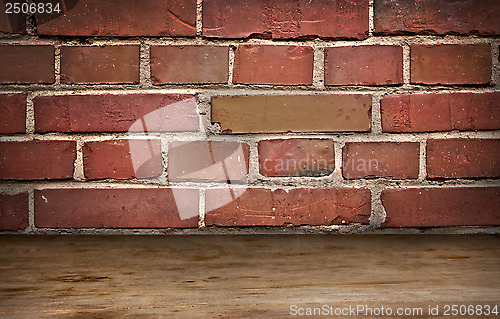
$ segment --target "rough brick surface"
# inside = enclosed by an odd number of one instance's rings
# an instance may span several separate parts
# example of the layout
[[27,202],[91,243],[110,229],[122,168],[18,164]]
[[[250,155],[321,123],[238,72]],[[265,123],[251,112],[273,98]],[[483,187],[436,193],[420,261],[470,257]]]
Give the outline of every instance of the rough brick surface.
[[436,0],[420,0],[416,1],[400,0],[375,0],[374,13],[374,30],[376,34],[402,34],[406,33],[429,34],[459,34],[500,35],[500,22],[498,18],[500,15],[500,6],[498,1],[494,0],[466,0],[458,1]]
[[52,228],[165,228],[169,227],[182,228],[197,227],[199,210],[198,205],[198,190],[177,188],[177,189],[160,188],[150,189],[127,189],[48,189],[35,191],[35,227]]
[[157,176],[161,174],[163,169],[162,162],[160,140],[156,139],[121,139],[119,140],[97,141],[86,142],[83,148],[83,154],[84,174],[87,179],[103,179],[108,178],[119,179],[148,178]]
[[398,179],[414,179],[418,178],[419,170],[419,143],[412,143],[406,142],[402,143],[394,142],[354,142],[347,143],[343,149],[343,176],[348,179],[361,178],[373,178],[380,177]]
[[73,177],[74,161],[76,158],[76,142],[72,141],[27,141],[25,142],[0,142],[0,179],[27,180],[56,179],[68,179]]
[[390,189],[384,190],[381,195],[382,202],[387,214],[386,220],[381,227],[430,227],[453,226],[494,225],[500,225],[500,187],[469,187],[447,188],[424,188]]
[[124,1],[118,2],[102,0],[75,1],[67,0],[62,2],[67,11],[60,14],[37,14],[37,26],[38,34],[49,35],[94,36],[196,36],[196,0],[178,0],[162,1],[158,0],[142,1]]
[[325,85],[388,85],[401,84],[403,80],[402,54],[402,47],[398,46],[372,45],[367,46],[356,46],[334,47],[325,49]]
[[224,83],[228,81],[229,48],[220,46],[183,46],[155,46],[151,47],[151,76],[153,84],[186,83]]
[[252,84],[296,85],[312,85],[314,52],[312,48],[308,46],[276,45],[239,45],[235,53],[234,71],[233,78],[233,83]]
[[341,0],[334,1],[322,0],[309,1],[305,0],[293,1],[281,0],[277,1],[255,0],[205,0],[203,4],[203,35],[209,37],[232,38],[243,38],[254,36],[269,38],[288,38],[311,37],[336,38],[349,38],[362,39],[366,38],[368,31],[368,0],[351,1]]
[[445,140],[433,139],[427,141],[427,174],[428,178],[471,178],[500,177],[500,139],[447,139]]
[[484,43],[480,44],[456,45],[411,45],[411,82],[423,84],[486,84],[490,82],[491,74],[492,70],[490,52],[490,48],[488,44]]
[[35,131],[40,132],[153,132],[165,131],[163,132],[195,131],[199,130],[198,116],[196,110],[196,100],[193,95],[181,94],[124,94],[116,95],[107,94],[103,95],[75,95],[53,96],[42,96],[34,98],[35,118]]
[[14,195],[0,194],[0,230],[18,230],[25,229],[28,225],[28,193],[20,193]]
[[489,92],[487,93],[452,93],[430,94],[407,94],[383,96],[381,100],[381,110],[382,128],[384,132],[414,132],[464,130],[491,130],[500,129],[500,92]]
[[365,189],[343,188],[318,188],[310,189],[304,188],[285,190],[280,189],[273,191],[268,189],[254,188],[246,189],[207,189],[206,194],[206,208],[205,221],[206,225],[229,226],[282,226],[288,224],[297,225],[329,225],[349,223],[357,223],[368,224],[370,214],[370,191]]
[[26,19],[25,15],[21,13],[6,13],[6,8],[5,3],[3,0],[0,4],[0,32],[5,33],[9,33],[26,34],[26,27],[25,23]]
[[190,141],[188,142],[173,142],[169,144],[168,155],[168,177],[169,181],[180,182],[180,181],[225,182],[229,184],[238,183],[246,183],[247,179],[249,160],[249,147],[247,143],[212,141]]
[[132,45],[118,46],[109,46],[65,46],[61,48],[61,83],[68,83],[84,84],[88,83],[139,83],[139,46]]
[[335,168],[334,147],[332,140],[318,139],[275,139],[271,140],[263,140],[258,143],[259,159],[259,170],[260,174],[271,177],[280,176],[323,176],[331,174]]
[[54,67],[55,63],[54,52],[54,47],[45,45],[0,45],[0,83],[53,83],[55,79],[55,72]]
[[318,132],[341,131],[369,131],[371,126],[371,95],[360,95],[350,94],[348,95],[297,95],[275,96],[243,96],[221,97],[212,98],[212,122],[220,123],[223,133],[252,133],[275,132]]
[[0,94],[0,133],[24,133],[26,130],[26,94]]

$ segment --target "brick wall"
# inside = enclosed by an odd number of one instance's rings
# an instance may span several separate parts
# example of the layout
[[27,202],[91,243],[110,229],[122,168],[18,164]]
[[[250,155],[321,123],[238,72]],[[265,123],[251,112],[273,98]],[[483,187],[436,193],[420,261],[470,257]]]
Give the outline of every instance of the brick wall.
[[500,4],[497,0],[436,1],[376,0],[296,1],[232,0],[112,1],[60,1],[61,13],[6,14],[4,4],[0,4],[0,230],[4,233],[97,233],[242,232],[274,231],[281,232],[500,232],[500,95],[499,86]]

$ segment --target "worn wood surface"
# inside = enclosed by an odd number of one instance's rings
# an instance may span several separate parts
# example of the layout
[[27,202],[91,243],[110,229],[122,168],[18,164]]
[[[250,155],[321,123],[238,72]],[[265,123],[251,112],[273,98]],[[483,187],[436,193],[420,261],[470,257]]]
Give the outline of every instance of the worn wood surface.
[[289,306],[318,307],[325,305],[336,307],[364,305],[372,307],[423,307],[424,318],[439,318],[427,314],[428,306],[452,304],[500,304],[500,236],[430,236],[361,235],[355,236],[301,235],[297,236],[274,235],[208,235],[178,236],[82,236],[36,237],[0,236],[0,318],[292,318]]

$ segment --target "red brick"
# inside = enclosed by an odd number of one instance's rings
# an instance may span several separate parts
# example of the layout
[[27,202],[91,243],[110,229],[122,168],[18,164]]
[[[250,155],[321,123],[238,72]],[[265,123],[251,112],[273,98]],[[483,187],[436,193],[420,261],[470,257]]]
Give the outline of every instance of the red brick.
[[[26,16],[21,13],[6,13],[6,2],[2,1],[0,4],[0,32],[7,33],[26,34],[26,25],[25,27]],[[12,4],[14,2],[9,2]]]
[[129,189],[57,189],[35,190],[35,227],[50,228],[169,228],[192,228],[197,227],[199,211],[199,191],[194,189],[144,188]]
[[419,172],[419,143],[403,142],[404,143],[394,142],[354,142],[347,143],[343,149],[343,176],[348,179],[363,178],[375,178],[380,177],[396,179],[414,179],[418,178]]
[[471,178],[500,177],[500,139],[447,139],[441,140],[435,139],[427,140],[427,177],[432,179],[439,178]]
[[54,67],[55,63],[54,51],[54,47],[43,45],[0,45],[0,83],[53,83],[55,79],[55,71]]
[[345,188],[304,188],[285,190],[278,189],[274,191],[267,189],[250,188],[246,189],[206,189],[206,206],[205,223],[208,227],[212,225],[223,226],[283,226],[287,224],[297,225],[328,225],[350,223],[368,224],[371,212],[370,207],[370,191],[365,189]]
[[228,79],[229,55],[229,48],[220,46],[189,46],[182,45],[178,46],[151,46],[151,77],[154,84],[185,83],[226,83]]
[[189,142],[173,142],[169,144],[168,157],[168,177],[169,181],[178,182],[182,181],[221,182],[225,182],[229,184],[247,182],[248,167],[249,159],[249,146],[245,143],[216,141],[191,141]]
[[500,35],[500,22],[498,18],[500,15],[500,6],[498,1],[494,0],[474,0],[452,1],[420,0],[416,1],[400,0],[376,0],[374,8],[374,25],[376,34],[405,34],[409,33],[424,34],[459,34]]
[[271,140],[263,140],[258,143],[260,174],[271,177],[280,176],[323,176],[331,174],[335,168],[334,147],[332,140],[318,139],[275,139]]
[[162,1],[158,0],[142,1],[122,1],[118,2],[102,0],[71,1],[65,0],[66,11],[60,15],[37,14],[37,26],[38,34],[47,35],[92,36],[196,36],[196,0],[184,0]]
[[367,46],[359,46],[333,47],[325,49],[325,85],[387,85],[402,84],[403,80],[402,73],[402,48],[399,46],[369,45]]
[[26,130],[26,94],[0,94],[0,133],[4,133],[8,134],[13,133],[24,133]]
[[196,109],[196,100],[193,95],[181,94],[122,94],[116,95],[107,94],[103,95],[74,95],[52,96],[42,96],[34,98],[35,120],[35,132],[160,132],[199,131],[198,117]]
[[382,192],[381,199],[387,214],[386,220],[381,227],[427,227],[462,226],[500,225],[500,187],[467,187],[447,188],[427,188],[387,189]]
[[255,96],[236,96],[216,97],[212,98],[212,122],[219,122],[223,133],[252,133],[275,132],[320,132],[343,131],[369,131],[371,126],[371,95],[352,94],[338,95],[292,95],[270,96],[265,95]]
[[313,67],[314,52],[312,48],[308,46],[274,45],[239,45],[235,53],[233,83],[252,84],[296,85],[312,85]]
[[424,84],[486,84],[490,82],[491,74],[492,70],[490,52],[490,48],[488,44],[483,43],[479,44],[457,45],[411,45],[411,83]]
[[500,92],[489,92],[487,93],[450,93],[428,94],[407,94],[384,96],[381,100],[382,128],[384,132],[415,132],[459,130],[463,131],[470,130],[493,130],[500,129]]
[[14,195],[0,194],[0,230],[20,230],[25,229],[28,225],[28,193],[20,193]]
[[31,141],[19,142],[0,142],[0,179],[25,180],[58,179],[68,179],[73,177],[74,160],[76,159],[76,142],[72,141]]
[[162,162],[160,140],[154,139],[122,139],[120,140],[96,141],[86,142],[83,148],[83,152],[84,174],[87,179],[103,179],[107,178],[120,179],[147,178],[154,177],[160,175],[163,169]]
[[81,84],[106,83],[114,84],[119,83],[130,83],[134,84],[139,82],[139,46],[131,45],[123,46],[65,46],[61,48],[61,82]]
[[368,0],[351,1],[344,0],[330,1],[326,0],[314,1],[303,0],[295,1],[281,0],[277,1],[255,0],[204,0],[203,5],[203,36],[223,38],[244,38],[254,36],[269,38],[297,38],[301,37],[344,38],[365,39],[368,33]]

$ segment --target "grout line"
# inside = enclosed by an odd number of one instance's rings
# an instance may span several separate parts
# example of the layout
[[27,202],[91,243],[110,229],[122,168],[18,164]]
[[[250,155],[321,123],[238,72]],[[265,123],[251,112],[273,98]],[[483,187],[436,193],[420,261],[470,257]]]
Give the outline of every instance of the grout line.
[[140,75],[139,86],[142,88],[146,87],[147,88],[152,88],[153,86],[151,76],[151,72],[150,53],[151,47],[148,43],[141,42],[140,47],[140,56],[139,69]]
[[29,134],[34,134],[35,130],[34,106],[34,95],[31,91],[27,93],[26,106],[26,133]]
[[231,87],[233,87],[234,86],[233,81],[234,72],[235,60],[235,56],[237,47],[232,45],[230,46],[229,47],[229,57],[228,82],[227,84]]
[[161,148],[162,166],[163,170],[161,176],[160,174],[159,180],[160,184],[165,185],[169,185],[168,174],[168,146],[170,142],[171,141],[167,138],[163,138],[160,140]]
[[34,214],[35,214],[34,207],[35,196],[34,193],[34,188],[31,188],[28,192],[28,218],[29,224],[26,230],[30,232],[36,229],[35,223],[35,219]]
[[382,94],[380,93],[374,93],[372,96],[372,116],[371,121],[372,119],[371,129],[374,134],[382,134],[381,112],[381,100]]
[[73,179],[76,181],[85,181],[84,171],[83,152],[84,141],[80,140],[77,140],[76,151],[76,158],[74,164],[74,168]]
[[197,3],[196,20],[196,35],[197,37],[201,37],[202,35],[202,26],[203,22],[202,18],[202,14],[203,0],[197,0],[196,3]]
[[313,46],[314,51],[313,74],[313,85],[316,89],[321,90],[325,88],[324,80],[325,74],[325,48],[323,47]]
[[341,185],[344,181],[343,174],[342,176],[343,158],[343,150],[342,150],[345,145],[345,141],[334,141],[334,154],[335,166],[334,171],[332,175],[333,181],[336,185]]
[[419,173],[418,180],[421,181],[425,181],[427,176],[426,166],[426,162],[427,154],[426,155],[427,140],[423,137],[420,142],[419,149],[420,147],[419,166]]
[[403,82],[406,86],[411,84],[411,51],[410,46],[407,42],[402,45],[403,51]]
[[59,44],[55,44],[54,47],[54,54],[55,62],[54,60],[55,72],[55,80],[54,84],[56,87],[61,85],[61,45]]
[[372,37],[374,32],[374,0],[369,0],[369,37]]
[[206,204],[205,206],[206,198],[206,193],[205,189],[201,188],[200,190],[199,188],[199,215],[198,228],[202,228],[206,227],[205,222],[205,210]]

